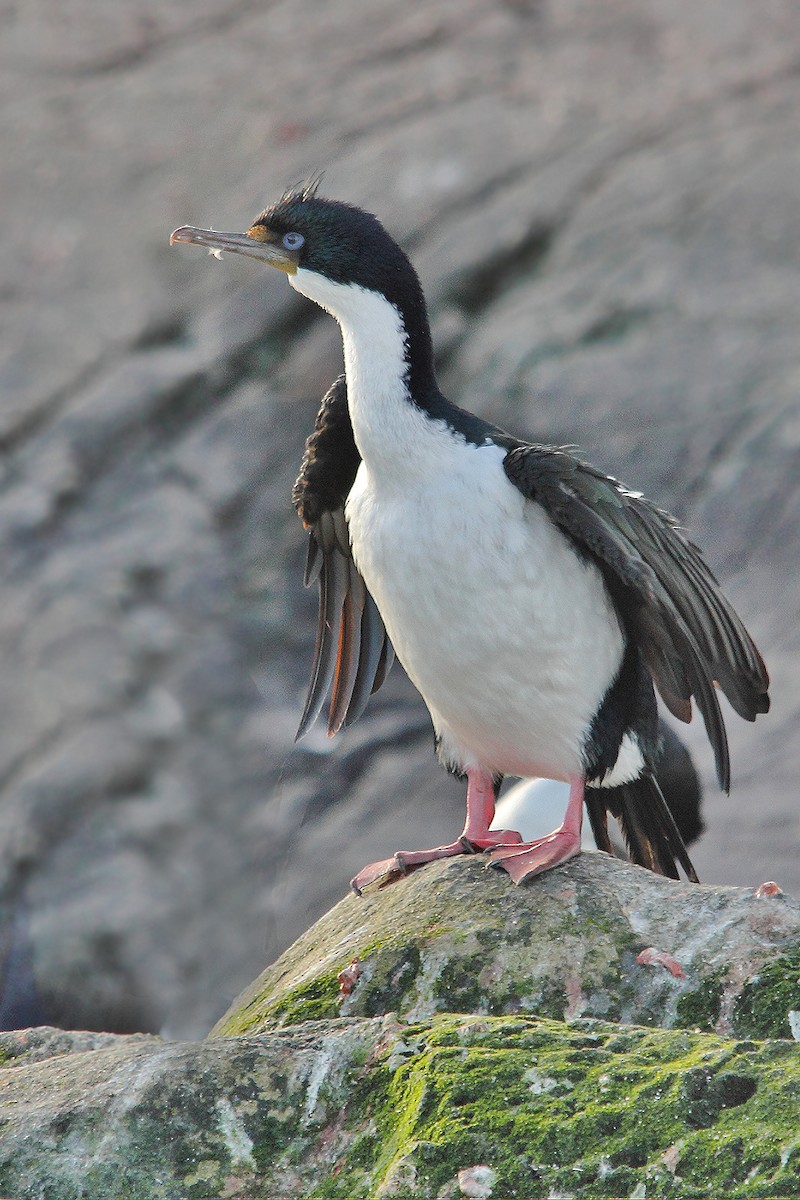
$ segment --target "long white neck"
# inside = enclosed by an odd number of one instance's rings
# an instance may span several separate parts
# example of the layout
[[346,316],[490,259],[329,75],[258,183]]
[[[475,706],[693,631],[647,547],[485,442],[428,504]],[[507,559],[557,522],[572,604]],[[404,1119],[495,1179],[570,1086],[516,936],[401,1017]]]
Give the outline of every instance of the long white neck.
[[397,472],[398,464],[407,473],[410,466],[406,456],[415,453],[430,421],[411,401],[408,386],[408,339],[399,311],[381,294],[354,284],[335,283],[313,272],[300,269],[288,278],[293,287],[315,301],[338,320],[342,333],[349,409],[356,445],[369,471],[380,475]]

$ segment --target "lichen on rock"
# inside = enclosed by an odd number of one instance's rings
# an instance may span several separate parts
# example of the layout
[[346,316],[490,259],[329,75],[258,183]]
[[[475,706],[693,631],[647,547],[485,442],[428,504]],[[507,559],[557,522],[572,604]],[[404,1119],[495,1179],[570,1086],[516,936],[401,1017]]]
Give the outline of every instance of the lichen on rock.
[[762,1197],[800,1195],[800,1138],[797,1133],[800,1054],[788,1013],[799,1010],[800,906],[789,897],[677,883],[600,855],[588,854],[519,888],[475,858],[432,864],[390,887],[341,901],[258,979],[204,1044],[168,1043],[156,1038],[34,1030],[0,1035],[0,1193],[24,1200],[208,1200],[264,1200],[268,1196],[345,1198],[570,1197]]
[[250,1038],[217,1038],[198,1045],[161,1043],[157,1038],[110,1037],[93,1047],[79,1034],[71,1054],[68,1034],[0,1035],[8,1060],[0,1090],[0,1191],[27,1200],[160,1200],[177,1194],[188,1200],[284,1197],[443,1197],[465,1195],[458,1179],[487,1184],[486,1195],[509,1197],[699,1196],[789,1196],[800,1192],[800,1147],[795,1120],[800,1083],[800,1047],[790,1041],[737,1041],[706,1033],[622,1026],[585,1018],[562,1023],[537,1017],[439,1014],[407,1026],[392,1016],[308,1022]]
[[[790,1037],[789,1011],[800,1007],[800,904],[785,895],[757,897],[752,890],[677,883],[601,855],[586,855],[517,889],[480,859],[447,860],[362,897],[348,896],[320,920],[254,982],[215,1028],[221,1034],[254,1033],[312,1017],[377,1016],[393,1010],[409,1022],[439,1013],[532,1014],[558,1019],[588,1016],[634,1024],[692,1028],[751,1037]],[[338,977],[357,956],[359,977],[344,995]],[[680,965],[680,971],[663,967],[663,960]],[[664,955],[642,953],[655,945]]]

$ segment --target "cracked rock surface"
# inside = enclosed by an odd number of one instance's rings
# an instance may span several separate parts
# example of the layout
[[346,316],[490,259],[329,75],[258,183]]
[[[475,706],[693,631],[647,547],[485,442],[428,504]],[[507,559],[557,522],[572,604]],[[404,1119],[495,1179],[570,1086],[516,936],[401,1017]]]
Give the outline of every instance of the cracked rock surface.
[[706,837],[693,854],[703,880],[751,886],[773,877],[790,891],[799,889],[797,779],[800,466],[800,338],[800,152],[797,139],[800,14],[789,0],[763,6],[720,0],[662,5],[437,0],[404,8],[388,2],[148,3],[48,2],[16,8],[0,43],[4,209],[0,298],[0,537],[3,601],[0,617],[0,1019],[199,1036],[243,986],[340,895],[354,870],[398,847],[449,841],[462,822],[462,790],[435,765],[426,711],[397,669],[360,724],[330,745],[321,732],[293,747],[314,635],[314,598],[301,590],[304,539],[288,493],[320,395],[341,366],[336,327],[274,276],[240,259],[216,263],[166,240],[179,223],[241,229],[288,183],[325,168],[325,190],[375,210],[412,253],[430,300],[444,390],[469,407],[532,438],[577,444],[588,457],[678,513],[707,555],[763,650],[774,680],[774,712],[751,728],[731,717],[734,795],[718,796],[702,731],[687,733],[706,784]]

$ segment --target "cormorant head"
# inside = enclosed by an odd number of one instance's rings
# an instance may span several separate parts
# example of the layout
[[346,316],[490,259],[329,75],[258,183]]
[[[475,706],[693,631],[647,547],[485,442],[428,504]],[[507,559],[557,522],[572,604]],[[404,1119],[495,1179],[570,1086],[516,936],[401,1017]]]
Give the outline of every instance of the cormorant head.
[[360,337],[401,362],[401,369],[416,400],[436,390],[430,332],[424,296],[411,262],[374,215],[348,204],[318,196],[313,185],[288,191],[277,202],[263,211],[244,234],[231,234],[185,226],[174,231],[169,241],[202,245],[217,255],[228,251],[254,258],[284,271],[293,287],[337,318],[346,337]]
[[374,215],[346,203],[317,196],[314,185],[288,191],[274,204],[264,210],[244,234],[231,234],[183,226],[172,233],[170,243],[192,243],[206,247],[215,254],[228,251],[254,258],[286,272],[292,285],[341,319],[336,303],[337,294],[344,300],[347,287],[361,288],[384,295],[398,310],[408,332],[426,310],[417,275],[407,257]]

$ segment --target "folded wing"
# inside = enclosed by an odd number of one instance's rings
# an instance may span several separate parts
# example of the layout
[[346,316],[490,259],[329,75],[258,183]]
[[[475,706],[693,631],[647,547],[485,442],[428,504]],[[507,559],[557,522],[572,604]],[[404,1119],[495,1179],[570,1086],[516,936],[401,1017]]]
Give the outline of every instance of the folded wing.
[[310,534],[304,584],[318,583],[319,603],[317,634],[310,682],[296,741],[308,731],[329,698],[328,732],[332,735],[342,727],[353,723],[363,712],[370,695],[381,687],[395,656],[376,605],[353,561],[344,513],[344,504],[354,481],[360,462],[347,407],[346,384],[342,375],[324,397],[316,419],[314,432],[307,441],[301,469],[293,490],[293,503]]
[[510,450],[503,465],[509,478],[527,497],[542,504],[555,524],[564,530],[598,564],[623,618],[636,637],[660,695],[671,712],[684,722],[691,719],[691,700],[693,696],[703,717],[714,752],[720,786],[729,790],[730,769],[726,734],[715,685],[721,689],[739,716],[751,721],[769,708],[767,671],[755,644],[723,593],[696,546],[683,535],[675,518],[606,475],[561,449],[519,444]]

